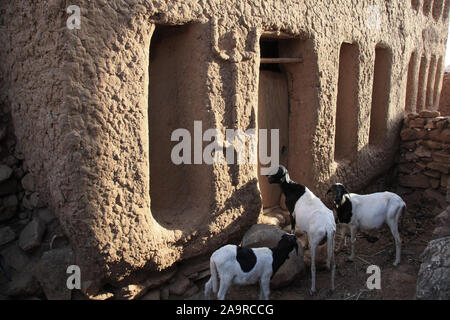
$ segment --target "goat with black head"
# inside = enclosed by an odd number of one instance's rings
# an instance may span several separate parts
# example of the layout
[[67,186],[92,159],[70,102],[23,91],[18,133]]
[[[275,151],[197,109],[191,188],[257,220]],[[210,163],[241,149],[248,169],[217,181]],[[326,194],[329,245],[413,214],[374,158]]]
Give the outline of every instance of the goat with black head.
[[334,202],[338,218],[337,217],[338,222],[348,224],[350,221],[352,213],[352,206],[351,201],[345,201],[344,196],[346,195],[350,195],[349,191],[340,183],[336,183],[327,191],[327,195],[328,193],[333,192],[335,196]]
[[276,170],[275,174],[268,175],[268,182],[271,184],[280,184],[282,191],[285,196],[285,203],[288,210],[290,214],[291,226],[291,233],[295,235],[295,217],[294,212],[295,206],[299,198],[305,193],[306,187],[295,182],[290,179],[289,174],[287,170],[284,166],[280,165]]
[[294,234],[296,226],[307,235],[311,253],[311,266],[312,280],[311,293],[315,293],[315,274],[316,270],[315,263],[315,256],[317,246],[327,240],[327,254],[328,252],[327,266],[331,271],[331,290],[334,290],[334,277],[335,271],[334,248],[334,239],[336,228],[333,212],[326,207],[319,198],[314,195],[307,187],[297,183],[290,179],[288,171],[284,166],[279,166],[267,177],[270,184],[280,184],[282,191],[286,198],[285,203],[289,211],[291,219],[291,229]]
[[394,266],[400,263],[401,245],[401,241],[398,230],[398,221],[400,216],[406,208],[406,204],[397,194],[390,192],[381,192],[363,195],[351,193],[340,183],[336,183],[329,189],[327,193],[334,192],[334,202],[339,224],[340,223],[348,224],[350,228],[351,238],[351,254],[348,260],[353,261],[355,256],[355,248],[356,234],[359,229],[378,229],[385,223],[388,225],[395,240],[396,252],[396,257],[394,262]]

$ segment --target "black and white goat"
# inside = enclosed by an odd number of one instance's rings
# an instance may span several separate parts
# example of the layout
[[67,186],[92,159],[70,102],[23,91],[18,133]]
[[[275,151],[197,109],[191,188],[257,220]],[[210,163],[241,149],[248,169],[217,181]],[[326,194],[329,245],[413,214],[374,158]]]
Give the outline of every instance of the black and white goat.
[[276,247],[272,248],[265,247],[257,248],[251,248],[241,247],[234,245],[226,245],[220,248],[213,253],[210,258],[210,268],[211,276],[205,286],[205,299],[210,300],[212,290],[219,300],[224,300],[227,292],[231,284],[243,285],[256,284],[259,280],[260,288],[260,292],[259,299],[263,299],[268,300],[270,295],[270,280],[288,257],[291,251],[295,248],[298,255],[298,243],[295,235],[288,234],[284,234]]
[[285,196],[285,202],[291,217],[291,229],[294,234],[296,225],[303,232],[307,234],[311,255],[311,266],[312,280],[311,293],[316,292],[315,281],[315,275],[316,271],[315,262],[315,258],[317,246],[322,244],[327,240],[327,266],[331,271],[331,283],[330,290],[334,290],[335,261],[334,256],[334,242],[336,227],[333,212],[326,207],[319,198],[314,195],[308,188],[291,180],[287,170],[284,166],[279,166],[276,172],[272,173],[268,178],[270,184],[276,183],[280,184],[282,191]]
[[406,208],[406,204],[397,194],[390,192],[381,192],[363,195],[351,193],[340,183],[336,183],[329,189],[327,193],[333,192],[335,196],[334,200],[338,219],[340,223],[348,224],[351,235],[351,253],[349,260],[353,261],[355,256],[355,249],[356,234],[359,229],[379,229],[385,222],[389,227],[395,240],[396,252],[396,257],[393,265],[395,266],[400,263],[401,247],[401,241],[398,230],[398,225],[399,217]]

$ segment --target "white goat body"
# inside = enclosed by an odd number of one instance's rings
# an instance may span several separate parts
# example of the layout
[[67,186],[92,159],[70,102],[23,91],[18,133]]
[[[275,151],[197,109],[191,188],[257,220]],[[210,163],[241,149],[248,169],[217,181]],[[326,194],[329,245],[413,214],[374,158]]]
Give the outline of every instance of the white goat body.
[[300,197],[295,205],[294,213],[297,226],[302,232],[306,232],[310,236],[322,240],[324,236],[336,231],[336,227],[333,212],[325,206],[321,200],[317,197],[305,186],[305,193]]
[[[256,256],[256,264],[250,272],[243,272],[240,265],[236,258],[236,246],[229,244],[219,249],[213,253],[210,259],[210,264],[211,270],[216,270],[221,282],[228,281],[232,284],[242,285],[253,284],[257,283],[262,278],[270,279],[272,275],[272,251],[268,248],[254,248],[253,251]],[[217,293],[217,283],[217,277],[213,277],[213,291]],[[270,265],[270,269],[266,267]]]
[[398,222],[400,217],[406,206],[405,202],[397,194],[390,192],[379,192],[370,194],[362,195],[354,193],[349,193],[342,184],[338,183],[330,188],[329,192],[333,190],[336,196],[335,201],[338,218],[341,223],[347,223],[350,229],[351,237],[351,254],[348,260],[354,260],[355,254],[354,247],[355,249],[356,234],[359,229],[367,230],[380,228],[385,223],[388,225],[395,240],[396,252],[396,257],[394,262],[394,266],[400,263],[401,247],[401,241],[398,230]]
[[[238,246],[234,245],[226,245],[216,250],[210,257],[210,268],[211,276],[205,286],[205,299],[211,299],[211,291],[217,294],[218,300],[224,300],[229,287],[233,284],[240,285],[249,285],[259,282],[260,286],[260,293],[259,298],[268,300],[270,295],[270,280],[273,275],[288,257],[293,248],[299,249],[295,235],[284,234],[276,248],[260,247],[262,248],[243,248],[248,251],[241,256],[241,261],[245,266],[243,267],[238,260]],[[249,268],[245,272],[243,268]],[[220,280],[220,288],[219,285],[219,278]]]
[[333,292],[334,288],[335,265],[334,256],[334,239],[336,228],[333,212],[325,206],[319,198],[306,187],[305,188],[305,193],[298,199],[294,209],[294,213],[296,225],[302,232],[306,232],[310,246],[311,258],[311,267],[312,281],[311,290],[312,294],[316,291],[315,282],[316,267],[315,266],[315,257],[317,247],[326,236],[327,242],[327,266],[331,271],[331,283],[330,288]]
[[405,204],[401,197],[394,193],[386,191],[363,195],[352,193],[345,195],[346,200],[350,200],[352,204],[353,213],[350,224],[354,225],[363,230],[376,229],[380,228],[385,223],[396,223],[399,217],[398,215],[398,208],[402,208]]

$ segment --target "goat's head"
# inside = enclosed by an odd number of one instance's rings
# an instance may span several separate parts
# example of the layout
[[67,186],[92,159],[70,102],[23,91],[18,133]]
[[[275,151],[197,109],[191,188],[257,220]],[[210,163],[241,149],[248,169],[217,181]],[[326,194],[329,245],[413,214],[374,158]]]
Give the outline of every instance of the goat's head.
[[335,197],[334,202],[335,202],[335,206],[338,207],[342,205],[343,203],[343,198],[345,194],[350,194],[348,190],[345,187],[345,186],[340,183],[333,184],[327,192],[328,195],[331,192],[333,192]]
[[268,182],[271,184],[280,184],[287,180],[289,180],[289,177],[287,169],[284,166],[280,165],[280,166],[271,172],[268,176]]
[[298,254],[298,249],[297,236],[296,238],[295,234],[290,234],[286,233],[288,234],[283,234],[281,239],[278,244],[279,247],[283,247],[287,249],[288,249],[289,253],[295,248],[297,256]]

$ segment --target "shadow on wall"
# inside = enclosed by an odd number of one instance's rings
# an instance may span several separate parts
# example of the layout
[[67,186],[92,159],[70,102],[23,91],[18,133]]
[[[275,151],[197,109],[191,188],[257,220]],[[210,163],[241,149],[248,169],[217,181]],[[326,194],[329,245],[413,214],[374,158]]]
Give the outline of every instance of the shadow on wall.
[[[244,224],[250,226],[257,223],[258,217],[262,208],[261,196],[257,185],[258,181],[255,177],[235,191],[224,203],[221,209],[215,212],[210,220],[210,225],[225,223],[225,221],[217,221],[222,217],[226,216],[231,223],[224,227],[215,228],[220,232],[211,235],[206,244],[201,244],[193,245],[183,251],[180,261],[186,257],[193,258],[203,255],[208,255],[221,246],[227,243],[239,243],[243,235],[247,230],[247,228],[241,228]],[[179,240],[172,245],[184,247],[185,240]],[[238,215],[235,215],[227,213],[228,210],[233,210],[233,208],[237,208]],[[208,252],[204,252],[205,246],[209,249]],[[203,222],[206,223],[205,219]]]
[[[340,175],[335,174],[328,178],[325,182],[321,183],[322,186],[320,190],[313,191],[323,202],[330,210],[333,210],[334,206],[332,195],[325,193],[334,183],[343,183],[350,192],[358,193],[362,191],[367,192],[377,192],[386,191],[394,185],[397,174],[395,169],[396,163],[395,155],[399,152],[395,152],[393,156],[389,159],[371,159],[375,163],[372,165],[370,164],[371,154],[373,147],[367,144],[361,151],[361,154],[367,157],[367,160],[363,160],[362,162],[367,164],[367,170],[361,169],[362,174],[366,174],[374,168],[379,166],[379,163],[383,163],[386,165],[382,168],[379,168],[379,173],[372,176],[372,178],[362,177],[359,179],[354,179],[350,182],[346,182]],[[372,185],[377,181],[383,177],[386,183],[384,186],[385,190],[379,188],[379,184]],[[400,147],[400,141],[399,134],[401,130],[399,129],[397,135],[398,139],[393,147],[398,151]],[[357,165],[356,163],[351,165]]]

